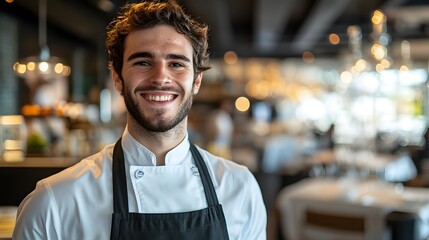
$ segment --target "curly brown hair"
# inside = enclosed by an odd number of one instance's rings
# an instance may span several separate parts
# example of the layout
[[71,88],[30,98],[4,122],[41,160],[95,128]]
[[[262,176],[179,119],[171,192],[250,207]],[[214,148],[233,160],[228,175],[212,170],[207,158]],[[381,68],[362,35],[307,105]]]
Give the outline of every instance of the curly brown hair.
[[119,75],[122,78],[121,72],[123,63],[124,43],[126,36],[132,32],[137,30],[150,28],[160,24],[167,24],[174,27],[178,33],[185,35],[189,40],[193,48],[194,73],[199,73],[204,71],[210,69],[209,63],[208,43],[207,38],[208,26],[195,20],[185,13],[182,8],[174,1],[170,0],[166,2],[154,1],[148,1],[144,2],[127,4],[121,8],[117,17],[107,26],[107,34],[106,45],[108,52],[109,60],[109,64]]

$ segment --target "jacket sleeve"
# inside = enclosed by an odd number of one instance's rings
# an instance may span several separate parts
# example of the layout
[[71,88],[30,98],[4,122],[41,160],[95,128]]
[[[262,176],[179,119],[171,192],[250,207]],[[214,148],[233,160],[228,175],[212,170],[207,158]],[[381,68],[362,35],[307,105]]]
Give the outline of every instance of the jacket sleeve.
[[17,216],[17,217],[12,239],[21,240],[34,239],[32,240],[47,239],[52,240],[61,239],[60,219],[57,205],[52,193],[50,186],[42,180],[37,183],[36,189],[27,196],[24,199],[19,206]]
[[260,188],[256,180],[253,175],[249,171],[249,178],[245,204],[242,206],[244,207],[243,212],[246,212],[248,215],[248,220],[244,227],[244,232],[241,234],[240,239],[266,240],[267,236],[267,231],[266,233],[267,225],[267,214],[264,202],[262,196]]

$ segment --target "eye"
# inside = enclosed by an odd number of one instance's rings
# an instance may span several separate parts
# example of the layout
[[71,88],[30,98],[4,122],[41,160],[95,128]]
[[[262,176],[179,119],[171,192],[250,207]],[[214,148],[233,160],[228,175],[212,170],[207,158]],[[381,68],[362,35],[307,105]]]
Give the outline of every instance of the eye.
[[150,66],[150,63],[148,61],[140,60],[141,61],[137,61],[133,63],[133,65],[138,66]]
[[184,64],[180,62],[171,62],[169,65],[172,67],[176,68],[180,68],[185,67],[185,64]]

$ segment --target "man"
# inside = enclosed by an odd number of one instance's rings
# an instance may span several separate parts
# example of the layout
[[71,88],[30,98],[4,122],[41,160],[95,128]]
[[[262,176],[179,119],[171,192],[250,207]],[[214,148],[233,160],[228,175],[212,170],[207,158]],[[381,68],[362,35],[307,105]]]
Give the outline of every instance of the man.
[[152,2],[125,5],[120,14],[108,27],[107,45],[115,88],[123,95],[128,112],[126,129],[116,144],[107,146],[98,153],[55,175],[40,181],[33,192],[23,200],[19,207],[13,239],[200,239],[266,239],[266,212],[258,185],[249,170],[232,162],[215,156],[189,142],[187,131],[187,117],[194,97],[201,85],[203,71],[209,69],[207,47],[207,27],[186,16],[175,2],[158,3]]

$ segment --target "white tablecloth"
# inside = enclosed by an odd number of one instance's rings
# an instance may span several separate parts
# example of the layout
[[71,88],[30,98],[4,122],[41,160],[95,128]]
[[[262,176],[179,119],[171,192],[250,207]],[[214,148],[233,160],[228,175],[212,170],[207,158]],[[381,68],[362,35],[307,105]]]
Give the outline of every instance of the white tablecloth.
[[301,240],[302,238],[304,216],[305,210],[309,207],[319,207],[325,210],[340,211],[344,214],[345,213],[365,215],[368,222],[366,224],[366,231],[370,232],[365,239],[386,239],[387,234],[385,220],[386,214],[393,211],[398,211],[414,213],[418,215],[418,234],[421,239],[426,239],[429,235],[429,189],[421,188],[412,188],[376,180],[361,180],[350,178],[343,178],[339,179],[329,178],[309,178],[284,188],[279,195],[277,204],[281,215],[281,227],[284,234],[290,240]]

